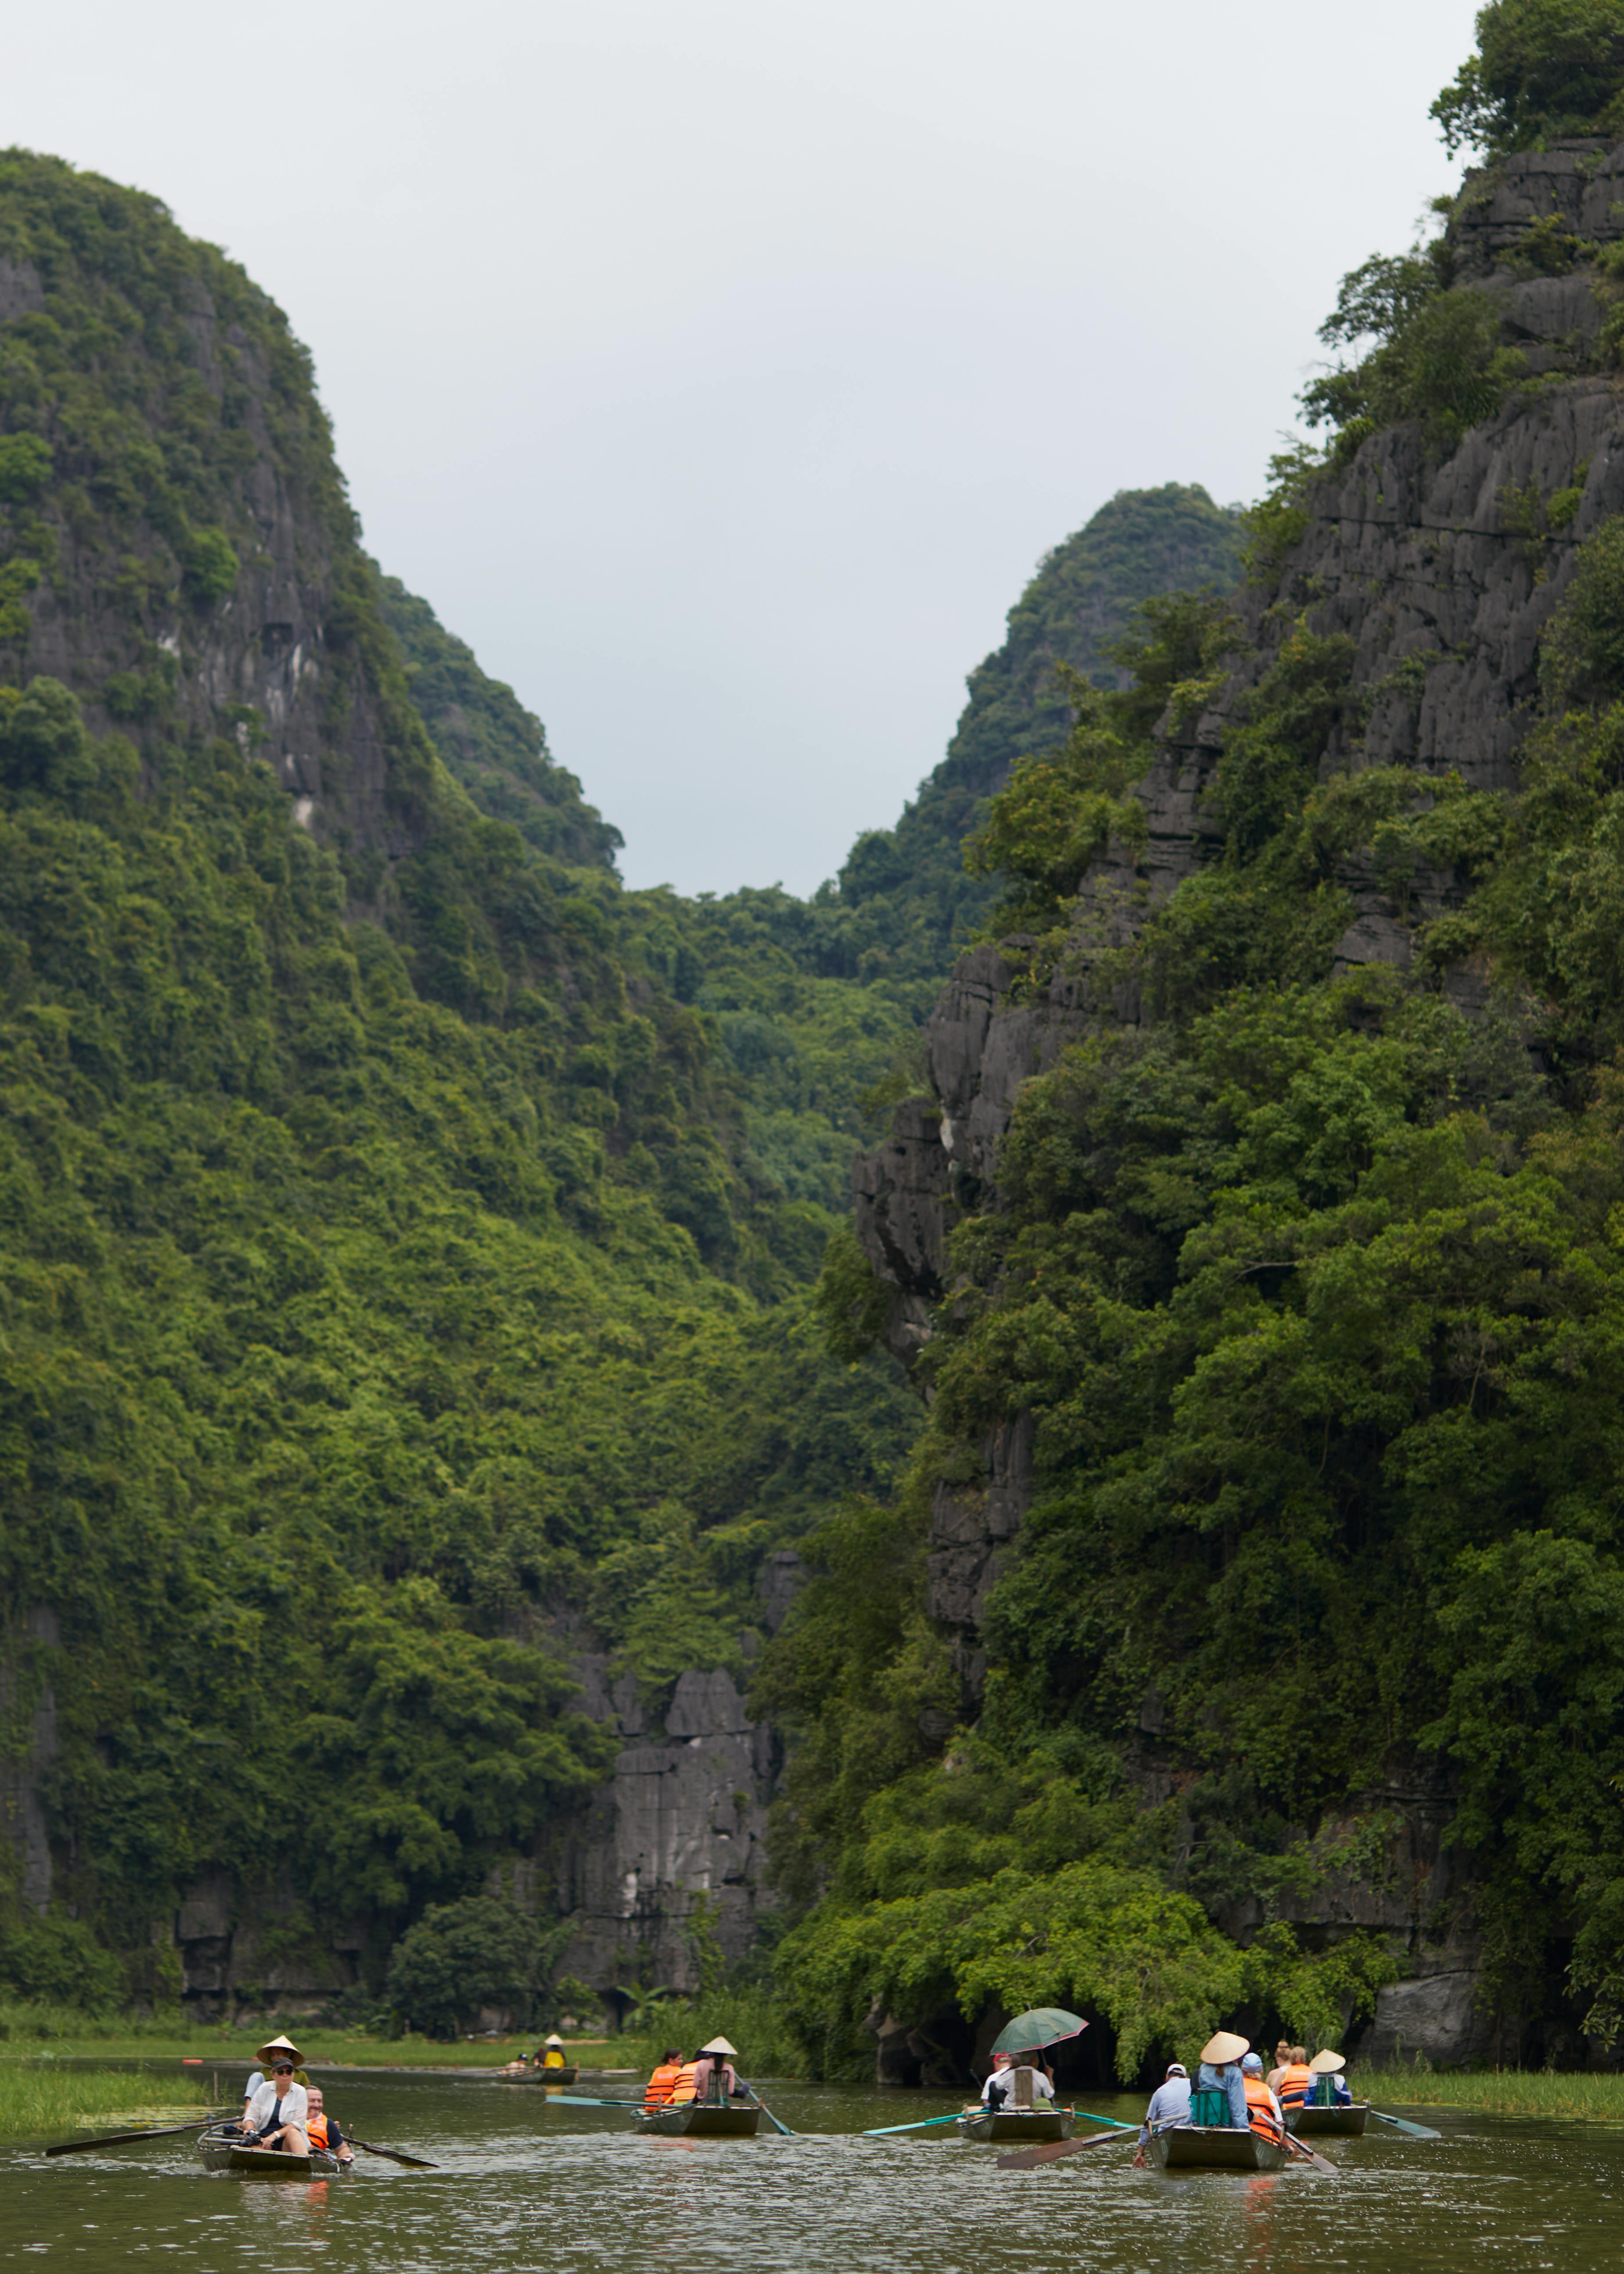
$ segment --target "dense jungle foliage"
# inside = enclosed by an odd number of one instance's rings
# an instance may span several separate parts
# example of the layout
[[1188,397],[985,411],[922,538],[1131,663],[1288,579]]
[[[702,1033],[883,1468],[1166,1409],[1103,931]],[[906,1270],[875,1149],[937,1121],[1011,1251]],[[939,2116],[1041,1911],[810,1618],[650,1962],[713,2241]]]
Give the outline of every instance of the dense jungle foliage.
[[[184,239],[156,201],[23,152],[0,158],[0,1735],[11,1773],[49,1680],[60,1736],[46,1795],[56,1864],[54,1909],[36,1919],[0,1887],[0,1984],[12,1994],[102,2005],[174,1986],[162,1922],[183,1888],[217,1873],[236,1883],[266,1968],[306,1943],[313,1916],[359,1924],[373,1984],[402,1927],[418,1999],[494,1860],[541,1845],[602,1773],[611,1747],[574,1708],[563,1638],[590,1634],[658,1699],[686,1665],[747,1667],[760,1561],[853,1494],[890,1488],[920,1419],[888,1362],[832,1360],[810,1321],[810,1284],[841,1210],[865,1096],[903,1050],[929,990],[917,939],[898,960],[850,877],[812,905],[753,891],[695,904],[620,886],[617,841],[510,691],[361,550],[306,359],[277,310],[221,254]],[[295,776],[270,762],[274,699],[297,702],[301,606],[317,607],[322,697]],[[304,588],[290,591],[277,531],[292,525]],[[923,929],[950,922],[922,884]]]
[[[0,690],[1,1469],[6,1751],[20,1755],[48,1678],[61,1736],[48,1788],[60,1910],[0,1920],[0,1977],[14,1992],[109,1998],[169,1986],[175,1959],[150,1933],[187,1884],[218,1871],[279,1916],[259,1954],[300,1946],[313,1916],[363,1923],[372,1966],[422,1905],[477,1887],[492,1858],[532,1846],[604,1773],[608,1740],[574,1709],[558,1622],[580,1619],[657,1696],[688,1663],[746,1665],[758,1562],[855,1485],[882,1486],[916,1425],[888,1368],[835,1364],[809,1329],[807,1291],[831,1224],[826,1174],[780,1142],[794,1191],[753,1149],[739,1045],[689,1003],[705,940],[691,910],[631,900],[606,865],[613,841],[509,696],[360,554],[305,364],[274,310],[220,256],[184,238],[154,201],[17,153],[0,164],[0,551],[16,606]],[[265,721],[221,695],[238,595],[261,574],[261,509],[290,514],[327,595],[333,694],[320,721],[321,793],[344,825],[318,842],[259,749]],[[468,773],[511,784],[516,827],[482,817],[438,759],[410,686]],[[361,768],[382,749],[372,838]],[[781,1101],[763,1081],[760,1132],[771,1146]]]
[[[1510,2044],[1624,2035],[1624,516],[1587,537],[1545,629],[1515,790],[1469,789],[1454,772],[1363,763],[1355,646],[1277,583],[1326,457],[1303,450],[1249,522],[1258,599],[1250,635],[1210,596],[1149,607],[1133,687],[1071,689],[1072,734],[995,797],[974,859],[1006,879],[1003,921],[1033,936],[1031,986],[1067,968],[1101,1008],[1092,1035],[1022,1090],[998,1178],[954,1234],[957,1280],[922,1361],[930,1416],[898,1499],[854,1504],[812,1537],[816,1578],[768,1659],[756,1694],[804,1732],[776,1838],[785,1888],[804,1914],[779,1948],[779,1992],[813,2062],[835,2074],[873,2058],[860,2020],[876,1999],[905,2022],[1031,2001],[1082,2005],[1109,2029],[1122,2076],[1236,2011],[1309,2037],[1340,2033],[1396,1967],[1377,1939],[1295,1933],[1339,1873],[1397,1886],[1394,1780],[1453,1804],[1454,1909],[1415,1922],[1433,1940],[1470,1928]],[[1380,424],[1413,423],[1437,462],[1529,372],[1492,325],[1453,313],[1447,240],[1434,257],[1367,267],[1349,279],[1327,336],[1377,347],[1306,398],[1342,429],[1333,469]],[[1144,825],[1132,795],[1160,713],[1207,710],[1236,668],[1261,659],[1222,739],[1209,807],[1224,825],[1220,853],[1145,918],[1132,945],[1102,954],[1078,888],[1105,845],[1131,865]],[[1605,126],[1624,72],[1624,14],[1501,0],[1479,17],[1481,49],[1441,111],[1487,141]],[[974,1714],[922,1605],[930,1494],[981,1476],[981,1446],[1025,1412],[1035,1419],[1038,1490],[982,1631],[991,1670]],[[1410,968],[1332,969],[1356,867],[1400,907],[1423,874],[1451,879]],[[1561,491],[1523,532],[1530,587],[1579,500]],[[1119,1024],[1110,1002],[1144,1003],[1141,1023]]]

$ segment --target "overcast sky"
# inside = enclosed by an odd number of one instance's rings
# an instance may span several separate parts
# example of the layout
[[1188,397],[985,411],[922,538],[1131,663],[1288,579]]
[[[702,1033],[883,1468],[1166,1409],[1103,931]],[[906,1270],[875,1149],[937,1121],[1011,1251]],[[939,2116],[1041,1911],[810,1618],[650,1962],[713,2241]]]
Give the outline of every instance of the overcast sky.
[[1366,0],[1355,14],[1317,0],[323,0],[251,8],[214,0],[59,0],[7,16],[3,136],[158,193],[184,227],[240,258],[309,343],[369,544],[545,720],[553,749],[625,834],[628,879],[702,891],[779,880],[803,892],[836,869],[858,830],[890,824],[951,734],[966,673],[991,647],[1035,561],[1120,487],[1199,480],[1222,502],[1256,495],[1342,273],[1372,251],[1402,249],[1427,199],[1455,180],[1425,110],[1471,46],[1472,0]]

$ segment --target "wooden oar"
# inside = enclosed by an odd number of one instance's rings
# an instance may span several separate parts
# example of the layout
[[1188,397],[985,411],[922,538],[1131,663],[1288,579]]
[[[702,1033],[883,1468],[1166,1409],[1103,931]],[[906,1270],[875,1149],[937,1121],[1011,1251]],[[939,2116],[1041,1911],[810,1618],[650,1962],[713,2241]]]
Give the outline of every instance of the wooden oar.
[[869,2137],[890,2136],[915,2131],[956,2121],[962,2111],[954,2111],[946,2115],[892,2127],[871,2128],[863,2132],[860,2136]]
[[347,2135],[350,2145],[365,2150],[368,2152],[406,2166],[416,2168],[438,2169],[442,2167],[432,2162],[404,2152],[384,2149],[365,2142],[355,2135]]
[[754,2085],[748,2080],[740,2077],[739,2081],[755,2098],[758,2106],[782,2136],[791,2137],[797,2136],[793,2130],[780,2120],[761,2098]]
[[162,2128],[134,2131],[46,2147],[45,2156],[53,2157],[192,2133],[199,2134],[217,2119],[211,2117],[202,2120]]
[[1316,2171],[1333,2176],[1340,2176],[1337,2167],[1327,2159],[1305,2147],[1288,2132],[1282,2131],[1281,2138],[1288,2151],[1306,2159]]
[[645,2100],[613,2099],[574,2095],[560,2091],[554,2091],[548,2096],[551,2104],[608,2108],[642,2108],[650,2105]]
[[1376,2109],[1372,2106],[1368,2111],[1369,2116],[1412,2137],[1428,2140],[1437,2140],[1444,2136],[1439,2131],[1410,2122]]
[[996,2161],[998,2169],[1030,2169],[1069,2155],[1108,2144],[1121,2144],[1125,2139],[1137,2136],[1137,2127],[1115,2127],[1109,2131],[1086,2138],[1064,2141],[1000,2156]]

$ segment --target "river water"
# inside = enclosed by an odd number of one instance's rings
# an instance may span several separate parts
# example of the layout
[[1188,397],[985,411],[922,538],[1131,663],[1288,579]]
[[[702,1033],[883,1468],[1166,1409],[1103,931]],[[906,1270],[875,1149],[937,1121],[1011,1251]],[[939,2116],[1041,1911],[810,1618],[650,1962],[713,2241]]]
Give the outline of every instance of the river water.
[[[249,2274],[305,2266],[328,2274],[643,2274],[668,2266],[749,2274],[810,2270],[871,2274],[1188,2274],[1220,2269],[1419,2274],[1419,2270],[1624,2270],[1624,2128],[1492,2120],[1447,2110],[1409,2111],[1445,2134],[1433,2143],[1393,2135],[1323,2143],[1337,2176],[1293,2167],[1271,2177],[1135,2172],[1128,2147],[1101,2147],[1030,2172],[999,2172],[994,2151],[940,2134],[865,2141],[859,2131],[946,2111],[946,2096],[787,2083],[765,2089],[769,2103],[799,2136],[703,2143],[634,2139],[621,2113],[552,2104],[539,2089],[473,2078],[329,2071],[322,2076],[331,2110],[371,2141],[432,2157],[442,2169],[415,2173],[359,2153],[355,2175],[313,2184],[257,2181],[204,2171],[185,2139],[49,2161],[26,2143],[0,2150],[0,2264],[98,2270],[141,2263],[184,2274]],[[1092,2097],[1099,2112],[1136,2120],[1140,2102]],[[629,2080],[604,2077],[595,2089],[624,2093]]]

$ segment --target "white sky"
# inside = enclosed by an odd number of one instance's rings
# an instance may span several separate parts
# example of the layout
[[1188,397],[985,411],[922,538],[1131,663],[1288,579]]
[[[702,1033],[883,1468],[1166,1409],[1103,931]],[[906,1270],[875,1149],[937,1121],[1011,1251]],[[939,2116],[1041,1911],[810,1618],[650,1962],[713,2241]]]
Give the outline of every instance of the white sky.
[[220,0],[59,0],[7,16],[0,135],[160,194],[188,230],[224,245],[278,299],[311,349],[369,544],[546,722],[553,749],[626,836],[628,880],[713,890],[778,879],[803,892],[835,870],[859,829],[890,824],[951,734],[967,672],[991,647],[1035,561],[1119,487],[1201,480],[1221,502],[1256,495],[1342,273],[1372,251],[1402,249],[1427,197],[1455,181],[1425,109],[1470,49],[1474,0],[1365,0],[1355,15],[1327,0],[327,0],[252,8]]

